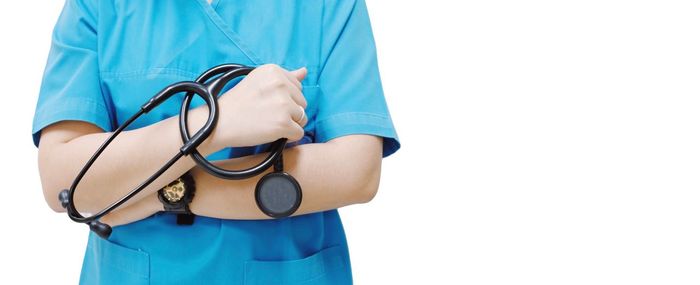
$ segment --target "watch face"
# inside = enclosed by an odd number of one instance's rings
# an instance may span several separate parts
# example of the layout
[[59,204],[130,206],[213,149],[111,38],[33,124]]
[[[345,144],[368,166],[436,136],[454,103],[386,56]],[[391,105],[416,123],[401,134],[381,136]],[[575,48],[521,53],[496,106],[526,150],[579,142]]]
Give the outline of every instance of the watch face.
[[180,201],[184,197],[185,193],[185,187],[184,183],[181,179],[177,179],[176,181],[165,187],[164,187],[163,191],[163,195],[165,199],[166,199],[171,203],[176,203]]

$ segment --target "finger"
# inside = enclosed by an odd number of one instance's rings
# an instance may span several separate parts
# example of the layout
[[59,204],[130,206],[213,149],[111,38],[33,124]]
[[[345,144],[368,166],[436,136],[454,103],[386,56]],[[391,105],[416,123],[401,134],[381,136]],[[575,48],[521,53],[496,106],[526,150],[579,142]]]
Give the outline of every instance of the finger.
[[303,119],[297,123],[299,123],[299,124],[302,128],[306,126],[308,122],[308,115],[304,115]]
[[294,88],[298,90],[302,90],[302,85],[300,81],[296,79],[296,77],[288,72],[285,72],[285,78],[290,82],[293,87]]
[[308,120],[307,115],[303,107],[299,106],[300,105],[296,105],[294,106],[289,108],[288,111],[289,112],[291,121],[303,127],[305,124],[304,125],[305,120]]
[[298,105],[293,105],[295,106],[290,106],[287,110],[291,122],[300,126],[303,127],[305,126],[308,119],[305,111],[302,107]]
[[298,123],[294,122],[292,122],[288,129],[290,131],[289,132],[286,136],[289,142],[293,142],[298,141],[303,138],[304,134],[304,130]]
[[288,89],[290,96],[296,104],[305,108],[307,107],[307,101],[304,96],[301,90],[295,88],[290,86]]
[[297,111],[298,113],[293,119],[295,123],[296,123],[303,128],[304,127],[305,127],[308,121],[308,116],[303,108],[298,108],[299,110]]
[[289,72],[290,74],[294,76],[294,78],[300,82],[304,80],[308,72],[309,71],[305,68],[307,67],[302,67],[295,70]]
[[307,69],[304,67],[298,69],[286,72],[285,74],[290,81],[291,82],[299,89],[301,90],[302,89],[302,85],[301,83],[304,79],[308,73]]

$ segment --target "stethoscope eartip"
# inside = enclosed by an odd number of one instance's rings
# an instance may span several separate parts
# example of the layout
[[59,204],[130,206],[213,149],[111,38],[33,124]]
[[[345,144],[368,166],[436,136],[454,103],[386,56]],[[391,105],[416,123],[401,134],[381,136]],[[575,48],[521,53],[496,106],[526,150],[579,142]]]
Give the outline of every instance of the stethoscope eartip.
[[112,229],[110,226],[104,223],[97,221],[93,221],[88,223],[90,230],[96,233],[96,234],[102,238],[106,239],[111,235]]
[[58,198],[60,202],[62,207],[65,209],[68,207],[69,201],[69,190],[67,189],[65,189],[60,192],[59,193]]

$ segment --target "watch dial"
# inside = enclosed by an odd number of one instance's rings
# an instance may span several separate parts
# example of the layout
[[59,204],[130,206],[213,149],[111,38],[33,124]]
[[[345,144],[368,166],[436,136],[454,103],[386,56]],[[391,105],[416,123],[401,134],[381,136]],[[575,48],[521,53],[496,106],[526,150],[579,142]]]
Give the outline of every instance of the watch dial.
[[175,183],[164,188],[163,194],[166,199],[170,202],[177,202],[181,200],[184,196],[185,193],[184,184],[183,182],[179,180]]

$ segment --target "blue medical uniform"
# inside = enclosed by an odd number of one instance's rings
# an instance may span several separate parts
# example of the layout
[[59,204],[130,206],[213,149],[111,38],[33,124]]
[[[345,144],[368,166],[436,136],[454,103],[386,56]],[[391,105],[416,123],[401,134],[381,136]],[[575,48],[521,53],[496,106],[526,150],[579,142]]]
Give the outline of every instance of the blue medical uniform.
[[[303,83],[303,93],[308,101],[306,135],[300,143],[322,143],[334,138],[351,134],[369,134],[384,137],[383,157],[393,154],[400,146],[383,94],[377,63],[375,45],[364,0],[335,1],[313,0],[296,1],[278,0],[269,1],[215,0],[210,4],[205,0],[171,1],[167,0],[133,1],[67,0],[53,32],[52,44],[40,92],[33,124],[33,142],[38,145],[41,129],[61,120],[76,120],[88,122],[110,132],[139,109],[140,105],[162,88],[177,81],[192,80],[210,67],[224,63],[239,63],[254,66],[271,63],[290,69],[306,66],[309,72]],[[159,213],[140,221],[114,228],[108,241],[90,233],[80,280],[85,284],[351,284],[352,280],[347,244],[338,211],[333,210],[276,220],[225,220],[198,216],[192,226],[177,225],[173,214]],[[140,128],[178,114],[182,93],[134,122],[130,128]],[[210,159],[224,159],[261,152],[264,146],[223,150],[212,155]]]

